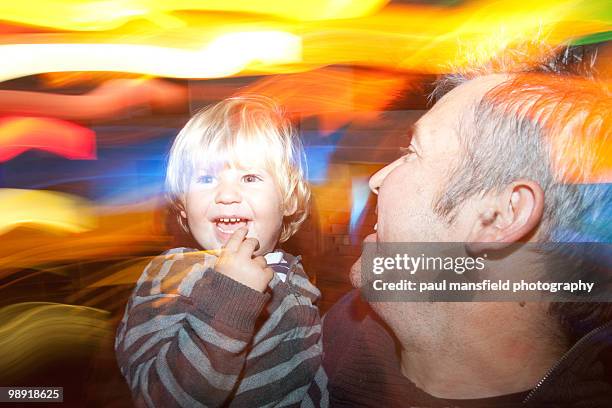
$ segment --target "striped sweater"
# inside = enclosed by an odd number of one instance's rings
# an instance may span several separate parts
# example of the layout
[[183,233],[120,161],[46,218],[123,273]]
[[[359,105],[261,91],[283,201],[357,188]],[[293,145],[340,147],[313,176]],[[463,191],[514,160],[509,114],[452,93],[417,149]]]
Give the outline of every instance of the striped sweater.
[[136,405],[152,407],[211,407],[215,406],[246,407],[296,406],[316,407],[328,405],[327,378],[322,367],[321,325],[318,309],[314,304],[321,293],[308,280],[298,259],[284,253],[278,263],[268,264],[276,272],[265,293],[256,291],[214,271],[214,257],[192,249],[177,248],[153,259],[145,269],[127,305],[124,316],[118,328],[115,346],[119,366],[130,387]]

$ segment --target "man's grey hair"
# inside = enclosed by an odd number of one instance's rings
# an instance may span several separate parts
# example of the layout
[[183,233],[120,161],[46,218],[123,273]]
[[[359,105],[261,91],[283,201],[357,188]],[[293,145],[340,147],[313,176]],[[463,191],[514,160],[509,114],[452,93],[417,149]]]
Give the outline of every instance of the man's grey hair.
[[[436,212],[452,222],[459,206],[472,196],[498,190],[518,179],[528,179],[539,183],[545,194],[544,212],[540,235],[542,241],[573,241],[577,238],[571,235],[572,227],[600,200],[595,191],[586,191],[576,180],[591,180],[593,164],[601,152],[583,147],[582,142],[589,142],[591,138],[610,138],[605,117],[610,115],[610,94],[600,84],[593,80],[595,53],[584,47],[568,47],[551,59],[523,64],[516,63],[522,55],[510,52],[486,65],[445,76],[437,81],[432,97],[435,101],[454,88],[474,78],[497,73],[510,74],[509,79],[490,90],[482,99],[465,111],[457,129],[463,149],[458,163],[434,206]],[[568,161],[565,152],[577,156],[576,160]],[[573,137],[576,132],[588,133],[578,137]],[[597,140],[596,145],[604,146]]]

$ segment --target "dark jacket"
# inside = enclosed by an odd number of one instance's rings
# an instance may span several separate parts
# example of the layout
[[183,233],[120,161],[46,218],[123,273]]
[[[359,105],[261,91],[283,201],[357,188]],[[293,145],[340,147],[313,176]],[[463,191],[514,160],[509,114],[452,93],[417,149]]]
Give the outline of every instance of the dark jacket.
[[533,390],[499,397],[474,400],[446,400],[433,397],[418,388],[401,374],[398,344],[390,329],[379,319],[366,302],[362,301],[357,291],[353,291],[341,299],[325,316],[323,330],[324,354],[324,366],[329,378],[330,406],[335,407],[487,407],[527,407],[612,408],[612,322],[600,327],[583,337],[559,360]]

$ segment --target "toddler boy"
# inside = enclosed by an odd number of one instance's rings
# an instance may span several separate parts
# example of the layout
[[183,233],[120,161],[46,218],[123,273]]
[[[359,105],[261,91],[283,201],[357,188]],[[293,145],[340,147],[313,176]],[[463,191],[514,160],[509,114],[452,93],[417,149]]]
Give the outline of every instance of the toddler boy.
[[179,133],[170,151],[166,180],[167,194],[182,228],[193,237],[199,248],[175,248],[152,260],[145,269],[128,303],[124,317],[118,329],[115,347],[120,368],[130,387],[136,404],[142,406],[171,407],[233,406],[248,407],[300,405],[327,405],[326,378],[321,363],[320,317],[315,303],[321,294],[309,281],[298,258],[276,249],[278,244],[292,236],[306,218],[310,191],[304,177],[302,145],[287,119],[269,98],[244,95],[227,99],[196,114]]

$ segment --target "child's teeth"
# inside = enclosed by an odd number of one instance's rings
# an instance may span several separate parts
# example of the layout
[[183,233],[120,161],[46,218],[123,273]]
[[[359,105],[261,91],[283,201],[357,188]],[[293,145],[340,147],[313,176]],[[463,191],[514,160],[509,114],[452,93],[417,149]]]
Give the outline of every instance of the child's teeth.
[[241,218],[220,218],[219,217],[218,222],[225,223],[232,223],[243,222],[247,222],[245,219]]

